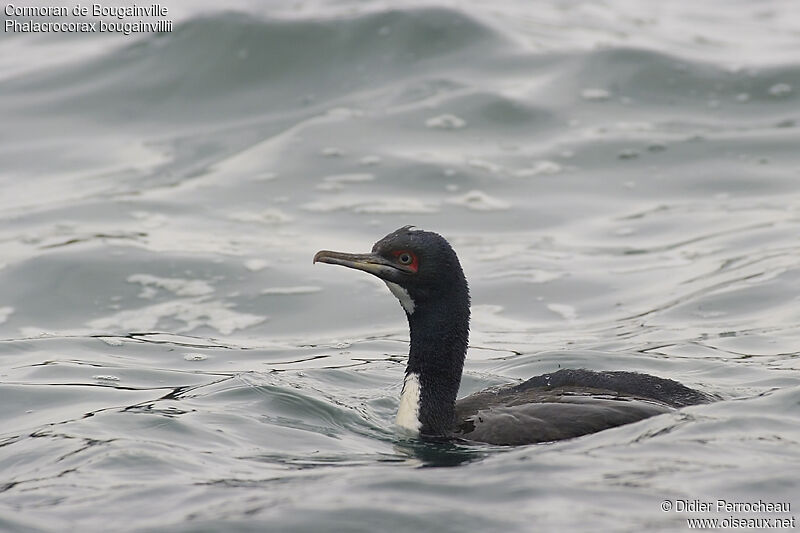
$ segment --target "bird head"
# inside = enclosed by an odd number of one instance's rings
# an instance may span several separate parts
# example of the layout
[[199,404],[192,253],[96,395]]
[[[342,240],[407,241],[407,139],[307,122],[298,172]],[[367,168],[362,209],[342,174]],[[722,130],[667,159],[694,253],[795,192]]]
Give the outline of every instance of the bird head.
[[367,272],[385,281],[392,292],[400,301],[407,314],[411,315],[420,308],[443,302],[455,296],[462,296],[468,298],[467,284],[457,256],[447,240],[437,233],[420,230],[410,226],[406,226],[387,235],[375,243],[370,253],[362,254],[354,254],[324,250],[317,253],[314,258],[314,262],[321,262],[343,266]]

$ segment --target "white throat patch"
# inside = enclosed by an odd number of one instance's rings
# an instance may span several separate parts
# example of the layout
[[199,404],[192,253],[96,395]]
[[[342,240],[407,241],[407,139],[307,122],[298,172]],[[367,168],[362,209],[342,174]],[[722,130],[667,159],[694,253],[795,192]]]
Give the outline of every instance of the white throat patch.
[[405,378],[397,414],[396,417],[396,425],[415,434],[419,433],[421,424],[419,419],[420,403],[420,385],[418,373],[408,373]]
[[415,311],[415,304],[413,300],[406,289],[395,283],[387,281],[384,281],[389,289],[397,298],[406,312],[410,315]]

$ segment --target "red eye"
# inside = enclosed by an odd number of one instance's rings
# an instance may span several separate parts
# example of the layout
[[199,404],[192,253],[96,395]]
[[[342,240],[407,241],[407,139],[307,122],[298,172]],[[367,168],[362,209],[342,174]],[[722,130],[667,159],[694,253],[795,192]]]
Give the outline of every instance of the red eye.
[[396,258],[399,263],[405,266],[408,266],[413,272],[417,272],[418,268],[418,261],[417,257],[414,253],[407,250],[400,250],[400,251],[391,252]]

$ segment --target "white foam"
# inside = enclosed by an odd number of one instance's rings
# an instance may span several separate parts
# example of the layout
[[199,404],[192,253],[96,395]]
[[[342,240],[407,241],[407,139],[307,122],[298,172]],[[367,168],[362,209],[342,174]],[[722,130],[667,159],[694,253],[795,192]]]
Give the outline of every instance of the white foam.
[[577,312],[573,306],[565,304],[549,303],[551,304],[547,304],[547,308],[552,311],[556,313],[562,317],[567,320],[574,320],[577,316]]
[[273,180],[277,178],[277,174],[274,172],[270,172],[267,171],[263,172],[255,173],[252,177],[252,181],[269,181]]
[[179,296],[199,296],[213,293],[214,289],[207,282],[200,280],[193,280],[178,278],[163,278],[147,274],[134,274],[127,278],[127,282],[141,284],[145,289],[140,296],[145,298],[149,298],[153,296],[153,290],[147,290],[148,287],[158,287],[169,291]]
[[185,327],[169,328],[176,333],[186,333],[204,326],[214,329],[225,335],[264,322],[268,317],[234,311],[225,304],[218,301],[201,301],[197,299],[184,299],[160,303],[141,308],[121,311],[113,315],[96,319],[89,322],[88,326],[95,330],[148,331],[154,330],[160,321],[164,319],[174,320],[185,323]]
[[581,91],[581,98],[588,101],[604,101],[609,100],[611,96],[610,92],[604,89],[596,88],[586,88]]
[[542,175],[552,175],[560,173],[563,169],[561,165],[555,162],[547,160],[536,161],[531,167],[521,169],[514,171],[514,175],[520,177],[532,177]]
[[321,150],[321,155],[328,157],[339,157],[343,155],[342,150],[336,147],[326,147]]
[[356,213],[389,214],[412,214],[433,213],[438,212],[438,204],[431,202],[425,202],[410,198],[394,198],[379,201],[379,202],[359,206],[352,210]]
[[276,287],[266,288],[261,291],[261,294],[266,295],[285,295],[308,294],[319,292],[322,290],[321,287],[315,286],[290,286],[286,287]]
[[2,324],[7,321],[8,317],[16,310],[12,307],[8,306],[4,307],[0,307],[0,324]]
[[374,180],[374,175],[369,173],[350,173],[348,174],[342,174],[325,176],[322,183],[316,185],[315,188],[319,190],[330,191],[338,191],[344,189],[345,184],[367,182]]
[[373,181],[374,179],[374,175],[370,173],[349,173],[345,174],[341,174],[325,176],[322,181],[336,183],[349,183]]
[[482,191],[473,190],[462,195],[453,197],[447,200],[447,203],[461,206],[476,211],[490,211],[505,210],[510,208],[510,204],[502,200],[490,196]]
[[791,85],[787,83],[778,83],[773,85],[769,88],[768,93],[772,96],[783,96],[787,95],[792,92],[793,89]]
[[231,214],[227,217],[233,220],[244,222],[254,222],[266,224],[281,224],[289,222],[293,220],[291,216],[282,211],[281,209],[267,209],[257,212],[253,212],[245,211]]
[[403,197],[381,198],[347,197],[338,197],[304,204],[302,208],[307,211],[318,212],[330,212],[346,210],[359,214],[416,214],[435,213],[439,211],[439,202],[424,201],[412,198]]
[[136,211],[131,213],[133,217],[140,221],[140,226],[149,229],[155,229],[164,226],[169,220],[169,218],[163,214],[159,213],[153,213],[145,211]]
[[271,264],[267,261],[262,259],[250,259],[244,262],[244,267],[251,271],[258,271],[263,269],[269,266]]
[[544,283],[565,277],[565,273],[561,272],[543,270],[539,269],[519,269],[515,270],[508,270],[487,274],[486,279],[493,279],[516,278],[531,283]]
[[380,164],[382,160],[380,156],[372,155],[368,155],[363,157],[359,160],[359,164],[363,166],[374,166]]
[[485,160],[474,158],[467,160],[466,164],[471,167],[486,171],[495,174],[499,173],[503,171],[503,167],[494,163]]
[[451,130],[464,128],[466,125],[466,121],[452,114],[444,114],[428,119],[425,123],[426,127],[430,128]]

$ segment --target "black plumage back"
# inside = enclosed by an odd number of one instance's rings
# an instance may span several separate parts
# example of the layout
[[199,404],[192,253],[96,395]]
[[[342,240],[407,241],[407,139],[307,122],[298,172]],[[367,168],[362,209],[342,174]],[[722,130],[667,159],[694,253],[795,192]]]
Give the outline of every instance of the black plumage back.
[[676,408],[712,402],[717,398],[685,386],[673,380],[633,372],[619,371],[597,372],[584,369],[563,369],[556,372],[534,377],[514,387],[517,391],[523,391],[531,388],[580,387],[609,390],[615,392],[654,400]]

